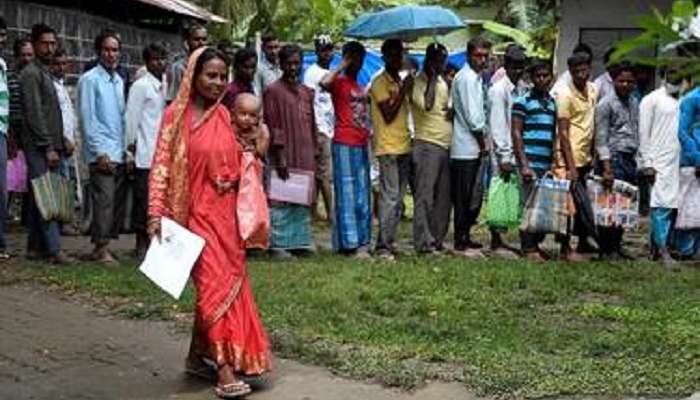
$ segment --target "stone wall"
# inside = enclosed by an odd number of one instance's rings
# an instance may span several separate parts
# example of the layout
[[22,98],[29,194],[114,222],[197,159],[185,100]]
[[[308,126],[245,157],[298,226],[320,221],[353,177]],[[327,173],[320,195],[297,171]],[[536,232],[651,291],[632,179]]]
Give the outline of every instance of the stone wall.
[[109,27],[120,33],[122,40],[122,61],[133,71],[142,63],[141,54],[144,45],[156,41],[164,41],[170,44],[170,49],[179,49],[180,38],[177,34],[163,32],[153,29],[145,29],[111,19],[93,15],[84,11],[43,5],[22,0],[1,0],[0,5],[0,13],[7,22],[9,35],[6,53],[11,60],[11,47],[15,39],[21,35],[28,35],[33,25],[42,22],[47,24],[57,30],[61,44],[66,50],[72,62],[68,80],[68,84],[74,84],[86,63],[95,58],[94,39],[102,29]]

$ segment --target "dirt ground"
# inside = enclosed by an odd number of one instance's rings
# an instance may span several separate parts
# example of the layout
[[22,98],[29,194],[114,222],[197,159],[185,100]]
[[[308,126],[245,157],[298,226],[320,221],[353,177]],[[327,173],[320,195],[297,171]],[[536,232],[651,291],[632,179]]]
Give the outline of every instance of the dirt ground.
[[[22,285],[0,287],[0,399],[57,399],[150,399],[195,400],[215,398],[208,383],[184,376],[182,367],[188,344],[188,336],[174,331],[173,326],[167,323],[118,319],[66,298],[61,294],[47,291],[39,287]],[[290,360],[278,359],[271,387],[248,396],[252,400],[306,400],[329,399],[404,400],[455,400],[476,399],[459,384],[431,384],[416,393],[408,393],[369,384],[337,378],[323,368],[306,366]]]

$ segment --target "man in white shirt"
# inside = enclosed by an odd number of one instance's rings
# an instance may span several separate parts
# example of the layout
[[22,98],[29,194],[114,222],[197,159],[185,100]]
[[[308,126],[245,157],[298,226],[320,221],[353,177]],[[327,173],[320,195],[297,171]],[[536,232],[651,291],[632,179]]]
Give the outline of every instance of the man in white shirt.
[[[504,57],[504,63],[505,75],[488,90],[489,118],[489,129],[494,146],[493,150],[501,177],[506,182],[510,179],[514,169],[514,158],[511,134],[511,112],[514,100],[519,95],[517,85],[525,70],[527,62],[527,57],[523,49],[516,45],[507,47]],[[517,254],[504,243],[501,237],[504,229],[497,227],[491,227],[491,249],[495,254],[507,258],[517,258]]]
[[680,112],[679,96],[681,91],[682,81],[676,68],[668,68],[663,75],[665,76],[663,85],[643,98],[640,104],[639,119],[639,133],[640,145],[638,150],[642,175],[651,185],[651,238],[652,256],[660,259],[667,267],[676,263],[669,253],[669,242],[672,235],[674,216],[679,204],[680,159],[681,147],[678,135]]
[[[329,71],[330,64],[334,56],[335,47],[329,35],[321,35],[314,40],[317,61],[306,70],[303,79],[303,83],[314,90],[314,111],[317,130],[317,155],[316,160],[317,166],[316,175],[317,187],[323,198],[326,213],[329,217],[332,205],[331,188],[331,143],[334,133],[335,117],[331,94],[327,91],[321,89],[319,83]],[[318,219],[316,202],[312,206],[312,215]]]
[[616,48],[612,47],[608,49],[604,55],[604,64],[606,68],[606,71],[595,79],[594,82],[598,91],[598,100],[599,102],[610,94],[614,93],[615,89],[613,79],[611,75],[611,71],[615,69],[616,65],[610,63],[610,59]]
[[267,87],[273,82],[281,78],[283,73],[279,61],[279,56],[281,45],[276,35],[271,32],[262,36],[262,50],[263,56],[258,58],[258,65],[254,81],[255,93],[261,97]]
[[[75,189],[79,203],[82,203],[82,188],[80,182],[80,178],[78,165],[78,157],[75,153],[75,149],[77,144],[76,136],[77,124],[77,118],[70,95],[67,88],[64,83],[65,75],[68,65],[68,58],[64,48],[60,48],[55,51],[50,70],[53,77],[53,81],[61,112],[63,125],[63,135],[65,150],[65,156],[61,161],[61,166],[60,170],[62,175],[71,181]],[[61,225],[61,234],[69,236],[77,235],[79,233],[70,225]]]
[[167,51],[164,45],[157,43],[152,43],[143,50],[143,57],[148,73],[135,81],[130,90],[126,111],[126,139],[127,153],[130,160],[129,169],[134,168],[135,182],[133,193],[132,223],[136,234],[136,250],[139,257],[144,255],[149,243],[147,231],[148,187],[148,179],[162,116],[166,104],[162,81],[162,77],[167,65]]
[[480,177],[477,176],[482,158],[488,155],[487,140],[488,131],[484,85],[481,73],[486,67],[489,59],[491,43],[479,37],[470,40],[467,46],[468,63],[456,74],[451,90],[451,101],[454,108],[454,126],[450,152],[450,185],[454,216],[454,251],[469,257],[483,257],[480,244],[474,242],[470,235],[471,227],[476,224],[480,211],[481,203],[474,207],[471,200],[472,193]]

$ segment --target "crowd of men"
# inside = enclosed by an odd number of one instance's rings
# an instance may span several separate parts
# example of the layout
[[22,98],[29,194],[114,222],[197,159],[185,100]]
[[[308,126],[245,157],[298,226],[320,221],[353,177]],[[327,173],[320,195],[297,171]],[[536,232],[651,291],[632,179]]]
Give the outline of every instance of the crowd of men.
[[[365,88],[358,80],[367,49],[354,40],[341,46],[341,62],[330,68],[337,49],[329,35],[315,38],[316,63],[304,70],[301,46],[281,43],[273,34],[262,37],[262,54],[247,46],[232,54],[233,74],[221,101],[230,111],[245,151],[253,151],[267,166],[266,182],[289,179],[293,174],[311,174],[332,224],[333,251],[363,259],[374,257],[392,261],[399,253],[397,234],[409,190],[413,197],[413,247],[418,254],[445,252],[450,220],[453,224],[452,254],[482,259],[487,253],[473,235],[483,201],[485,168],[506,181],[518,180],[524,200],[536,189],[536,181],[550,171],[585,185],[591,171],[601,176],[606,187],[619,180],[650,189],[652,257],[670,264],[677,258],[698,257],[700,229],[674,229],[676,211],[700,176],[700,91],[672,65],[659,72],[663,83],[648,94],[636,86],[640,70],[627,62],[611,64],[606,53],[607,72],[591,82],[592,51],[581,43],[567,60],[568,71],[555,81],[551,60],[529,59],[521,47],[509,45],[497,69],[489,42],[479,37],[469,40],[466,50],[468,62],[460,70],[447,62],[448,50],[438,42],[427,46],[423,65],[417,65],[399,39],[386,39],[380,48],[384,66]],[[54,29],[41,23],[32,28],[30,37],[15,41],[13,65],[0,62],[0,258],[9,258],[4,237],[8,198],[4,181],[9,160],[22,150],[31,179],[53,170],[79,180],[81,164],[87,166],[92,219],[90,228],[94,260],[105,263],[116,262],[109,245],[124,225],[128,181],[133,187],[131,224],[136,234],[136,250],[142,255],[150,242],[146,232],[149,173],[163,111],[177,95],[190,53],[207,44],[207,30],[196,24],[186,31],[186,51],[173,58],[165,44],[153,43],[143,49],[144,66],[131,77],[121,61],[121,39],[119,33],[106,29],[95,40],[96,61],[90,63],[78,81],[76,108],[63,81],[69,62]],[[317,216],[317,203],[301,204],[270,200],[270,251],[274,258],[287,259],[314,249],[311,221]],[[23,197],[28,231],[27,256],[61,264],[73,261],[60,249],[61,224],[43,219],[31,193]],[[596,251],[608,259],[630,258],[622,244],[622,228],[600,228],[597,250],[592,244],[577,212],[571,233],[557,236],[564,260],[582,261],[581,254]],[[508,246],[503,229],[491,228],[490,253],[542,262],[551,257],[541,246],[544,235],[522,232],[519,250]],[[0,18],[0,48],[5,46],[8,28]],[[379,220],[376,240],[372,240],[372,218]],[[574,248],[570,236],[579,237]]]

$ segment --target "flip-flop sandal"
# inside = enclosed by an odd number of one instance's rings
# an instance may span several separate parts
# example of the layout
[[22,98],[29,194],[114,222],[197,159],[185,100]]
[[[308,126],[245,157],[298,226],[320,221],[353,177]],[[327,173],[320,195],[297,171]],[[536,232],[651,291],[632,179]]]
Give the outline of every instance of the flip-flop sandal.
[[241,397],[246,395],[252,392],[252,389],[246,384],[242,381],[237,382],[224,385],[217,385],[214,389],[217,396],[222,399],[232,399]]

